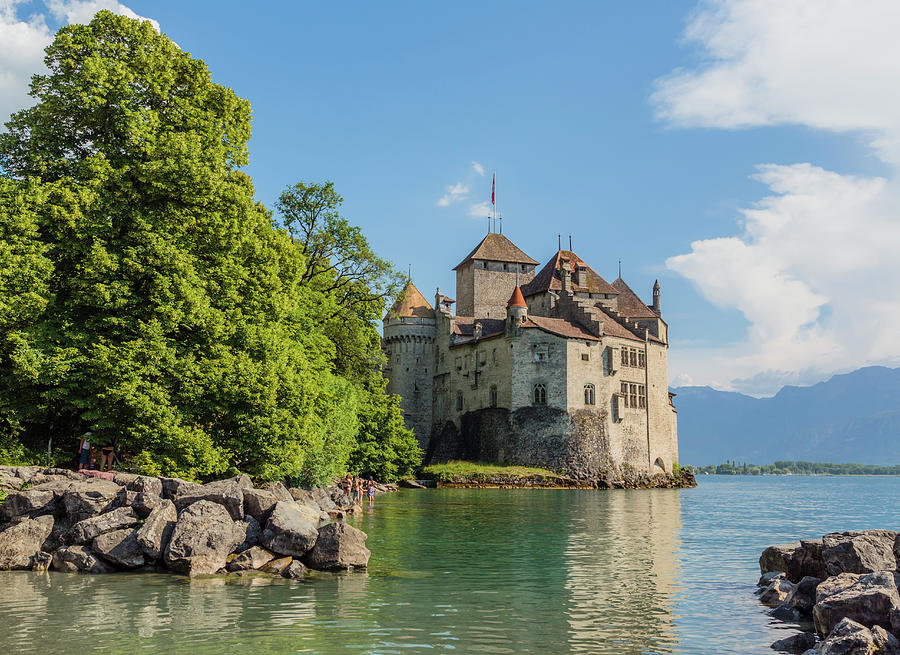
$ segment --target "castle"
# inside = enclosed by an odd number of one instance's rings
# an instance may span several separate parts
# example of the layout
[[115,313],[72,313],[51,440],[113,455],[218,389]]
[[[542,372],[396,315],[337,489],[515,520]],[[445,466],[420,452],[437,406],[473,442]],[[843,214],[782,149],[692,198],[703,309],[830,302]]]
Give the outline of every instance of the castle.
[[652,305],[646,305],[620,277],[610,285],[573,251],[560,248],[536,274],[537,263],[502,234],[491,232],[455,267],[457,300],[437,292],[433,306],[410,281],[384,319],[383,342],[386,359],[387,392],[399,394],[406,421],[427,453],[426,462],[462,459],[544,467],[581,478],[598,478],[620,473],[672,473],[678,461],[676,414],[668,388],[667,355],[668,344],[667,325],[661,316],[659,283],[654,284]]

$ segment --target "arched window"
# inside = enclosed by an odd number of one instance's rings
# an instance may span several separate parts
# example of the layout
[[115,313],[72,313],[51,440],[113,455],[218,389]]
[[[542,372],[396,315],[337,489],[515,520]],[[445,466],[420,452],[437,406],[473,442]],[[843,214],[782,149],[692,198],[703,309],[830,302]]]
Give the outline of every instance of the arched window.
[[535,405],[546,405],[546,386],[542,383],[534,384],[533,399]]
[[490,407],[495,408],[498,406],[498,392],[497,385],[492,385],[490,388]]
[[595,405],[595,388],[593,384],[585,384],[584,387],[584,401],[585,405]]
[[461,391],[457,391],[456,394],[456,407],[457,411],[462,411],[463,407],[463,395]]

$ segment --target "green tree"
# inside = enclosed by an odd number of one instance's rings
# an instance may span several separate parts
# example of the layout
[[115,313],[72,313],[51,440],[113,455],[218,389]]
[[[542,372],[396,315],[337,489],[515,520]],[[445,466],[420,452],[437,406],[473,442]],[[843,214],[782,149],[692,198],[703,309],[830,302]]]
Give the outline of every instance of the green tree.
[[47,50],[48,75],[34,76],[31,89],[36,105],[14,114],[0,140],[3,253],[2,303],[13,308],[2,327],[0,413],[7,432],[30,447],[51,434],[73,447],[82,432],[92,430],[98,443],[113,443],[148,470],[191,476],[212,476],[237,468],[263,478],[285,477],[317,483],[344,469],[358,429],[358,389],[335,373],[336,341],[313,327],[321,313],[304,294],[310,269],[305,256],[284,232],[272,229],[269,211],[253,201],[252,181],[238,169],[247,162],[251,106],[229,89],[212,82],[205,64],[184,52],[149,25],[103,11],[88,24],[63,27]]

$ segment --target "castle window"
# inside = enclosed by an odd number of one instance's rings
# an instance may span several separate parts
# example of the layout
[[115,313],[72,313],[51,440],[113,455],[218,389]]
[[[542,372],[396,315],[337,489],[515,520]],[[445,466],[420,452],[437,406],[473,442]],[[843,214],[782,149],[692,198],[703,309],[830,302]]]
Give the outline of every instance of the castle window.
[[535,362],[543,362],[549,359],[549,346],[544,345],[542,346],[536,346],[533,353]]
[[638,354],[638,367],[641,368],[645,368],[646,364],[645,358],[645,354],[643,351],[639,351]]
[[461,391],[457,391],[456,394],[456,410],[458,411],[462,411],[463,407],[463,395]]
[[623,399],[623,407],[629,407],[628,399],[629,395],[629,387],[628,383],[622,382],[620,390],[621,396]]
[[636,367],[638,366],[637,361],[637,353],[636,349],[631,348],[633,349],[630,349],[630,366],[632,367]]
[[647,408],[646,390],[645,385],[638,385],[638,404],[640,408]]
[[396,355],[396,362],[399,363],[401,359],[401,357],[398,353],[398,355]]
[[638,400],[637,389],[638,385],[634,384],[630,384],[629,406],[633,408],[638,408]]
[[546,388],[543,383],[539,383],[534,385],[533,396],[533,404],[538,405],[546,405]]
[[595,405],[595,388],[593,384],[586,384],[584,387],[584,399],[585,405]]
[[495,347],[492,351],[492,363],[497,366],[497,350]]
[[496,385],[491,385],[490,390],[489,403],[491,408],[496,408],[498,404],[498,390]]
[[589,353],[582,353],[581,356],[582,361],[588,361],[590,360],[590,356]]
[[503,269],[504,271],[508,271],[508,266],[505,262],[503,265]]

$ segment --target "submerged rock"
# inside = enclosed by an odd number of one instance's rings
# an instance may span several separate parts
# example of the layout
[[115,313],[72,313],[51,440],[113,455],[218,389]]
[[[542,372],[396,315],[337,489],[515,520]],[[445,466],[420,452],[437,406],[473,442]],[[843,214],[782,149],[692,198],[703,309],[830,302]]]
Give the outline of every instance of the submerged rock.
[[796,585],[785,578],[775,578],[770,584],[760,595],[760,602],[771,607],[777,606],[783,603],[796,589]]
[[62,572],[106,573],[114,572],[114,568],[103,561],[87,548],[83,546],[67,546],[59,548],[52,556],[52,569]]

